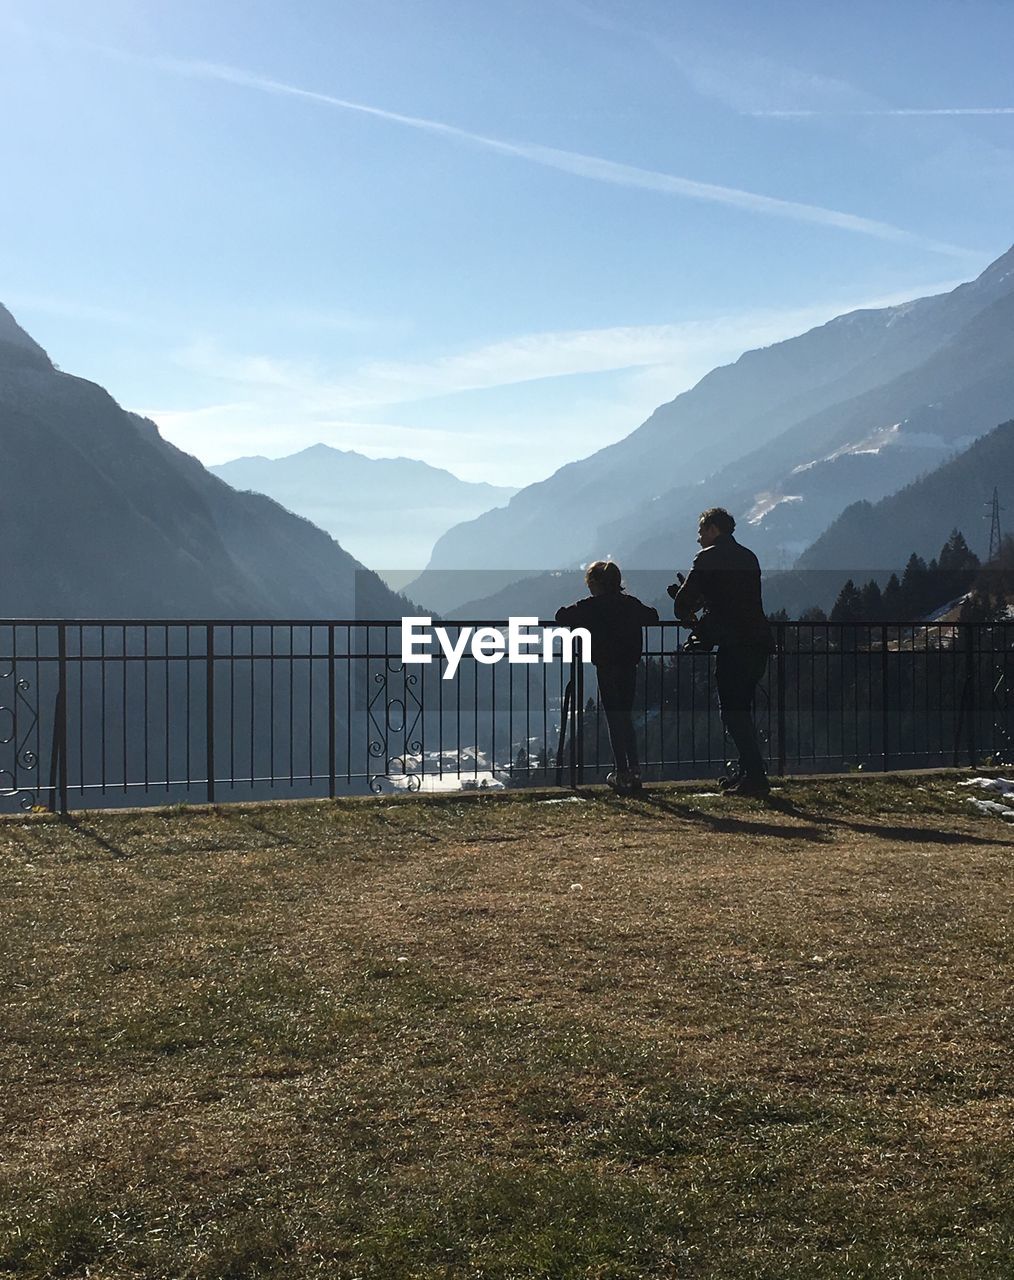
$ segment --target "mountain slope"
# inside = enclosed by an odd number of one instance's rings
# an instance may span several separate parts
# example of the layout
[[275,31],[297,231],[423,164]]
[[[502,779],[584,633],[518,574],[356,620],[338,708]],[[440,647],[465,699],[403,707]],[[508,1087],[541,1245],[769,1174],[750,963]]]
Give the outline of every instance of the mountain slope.
[[441,581],[434,571],[484,567],[533,571],[576,563],[600,554],[637,551],[636,527],[650,534],[652,502],[664,494],[659,519],[669,519],[669,499],[678,493],[679,520],[705,500],[695,489],[705,477],[723,476],[716,494],[709,482],[708,501],[722,501],[724,490],[742,496],[780,479],[785,470],[813,459],[812,440],[834,440],[858,430],[844,406],[925,366],[982,312],[1014,292],[1014,248],[973,281],[950,292],[882,310],[854,312],[772,347],[746,353],[735,364],[712,371],[690,390],[660,408],[629,437],[520,491],[507,506],[453,529],[438,542],[427,572],[412,588],[414,596],[445,605],[453,603],[453,579]]
[[238,494],[204,469],[198,461],[163,441],[153,423],[124,411],[102,387],[56,370],[43,350],[0,307],[0,444],[9,477],[0,511],[0,543],[5,549],[4,573],[0,577],[0,615],[28,617],[347,617],[358,604],[362,614],[401,616],[403,602],[324,533],[263,496]]
[[987,529],[984,517],[995,486],[1000,488],[1001,498],[1014,492],[1014,421],[1008,421],[984,436],[959,455],[921,479],[877,503],[861,502],[850,506],[798,560],[799,569],[902,569],[913,551],[928,559],[936,555],[954,527],[961,529],[971,547],[984,558]]
[[319,444],[284,458],[245,457],[208,469],[236,489],[265,494],[324,529],[356,556],[385,569],[420,569],[428,561],[433,544],[449,528],[507,502],[516,490],[466,482],[448,472],[410,458],[376,459]]
[[751,544],[768,563],[785,563],[804,550],[853,500],[878,500],[936,467],[1014,413],[1014,291],[985,307],[925,363],[879,387],[825,410],[709,478],[706,498],[699,492],[675,491],[607,530],[608,539],[629,562],[644,566],[664,563],[674,529],[691,522],[704,501],[725,504],[750,526]]

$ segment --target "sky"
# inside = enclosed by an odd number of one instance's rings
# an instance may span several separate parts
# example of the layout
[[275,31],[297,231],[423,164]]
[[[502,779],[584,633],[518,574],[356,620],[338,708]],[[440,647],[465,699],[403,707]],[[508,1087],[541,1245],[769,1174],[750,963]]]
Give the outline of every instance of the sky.
[[246,455],[284,456],[318,442],[371,455],[416,457],[468,479],[521,487],[620,438],[712,368],[848,311],[942,291],[973,277],[1014,242],[1014,93],[1009,72],[1014,6],[1005,0],[911,0],[843,5],[649,0],[153,0],[0,0],[0,299],[63,369],[104,385],[124,407],[153,417],[165,437],[210,465]]

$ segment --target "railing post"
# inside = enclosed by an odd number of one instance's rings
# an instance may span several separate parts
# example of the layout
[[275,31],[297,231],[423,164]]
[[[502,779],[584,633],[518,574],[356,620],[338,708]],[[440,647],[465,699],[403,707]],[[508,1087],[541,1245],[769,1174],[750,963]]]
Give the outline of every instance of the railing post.
[[58,755],[57,792],[58,809],[61,815],[65,815],[69,812],[68,785],[67,736],[67,657],[66,624],[61,622],[58,627],[58,687],[56,713],[54,729],[55,749]]
[[584,685],[584,652],[583,643],[579,639],[576,649],[576,655],[577,664],[575,674],[575,732],[577,752],[577,784],[584,784],[584,716],[585,708]]
[[777,773],[779,777],[784,776],[786,765],[786,710],[785,687],[785,622],[777,622],[776,627],[777,730],[778,738]]
[[976,703],[975,690],[977,666],[973,649],[978,628],[975,624],[967,623],[966,628],[965,661],[965,684],[967,691],[967,746],[969,766],[974,767],[977,755],[975,722],[976,714]]
[[572,665],[571,680],[571,699],[569,728],[570,732],[570,740],[568,745],[569,755],[569,786],[573,789],[577,784],[577,745],[578,723],[578,707],[580,703],[580,693],[577,672]]
[[889,741],[889,730],[888,677],[889,673],[888,658],[888,624],[881,624],[881,677],[882,727],[883,771],[888,771],[890,766]]
[[560,734],[556,755],[555,786],[561,786],[564,760],[564,752],[566,747],[568,722],[571,712],[574,688],[572,678],[566,685],[561,711]]
[[334,799],[336,795],[336,735],[335,644],[334,622],[328,622],[328,740],[329,798]]
[[214,624],[206,624],[206,748],[207,770],[207,802],[212,805],[215,801],[215,682],[214,671],[215,663],[214,640]]

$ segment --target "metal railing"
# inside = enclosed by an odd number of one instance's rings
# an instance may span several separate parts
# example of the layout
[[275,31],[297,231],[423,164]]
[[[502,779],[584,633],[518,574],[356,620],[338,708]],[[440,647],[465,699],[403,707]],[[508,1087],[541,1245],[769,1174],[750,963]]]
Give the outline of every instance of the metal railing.
[[[599,780],[612,761],[593,668],[562,662],[482,665],[467,657],[450,681],[439,651],[428,665],[404,665],[400,658],[401,622],[0,620],[0,808],[57,810],[132,803],[217,802],[256,798],[580,783]],[[1014,657],[1014,623],[851,626],[778,622],[776,648],[757,693],[756,720],[772,773],[825,772],[1011,761],[1014,703],[1009,693]],[[645,779],[693,778],[721,770],[729,751],[721,726],[710,654],[682,652],[687,630],[671,622],[648,629],[634,706]],[[505,626],[497,622],[445,624],[451,633],[466,626]]]

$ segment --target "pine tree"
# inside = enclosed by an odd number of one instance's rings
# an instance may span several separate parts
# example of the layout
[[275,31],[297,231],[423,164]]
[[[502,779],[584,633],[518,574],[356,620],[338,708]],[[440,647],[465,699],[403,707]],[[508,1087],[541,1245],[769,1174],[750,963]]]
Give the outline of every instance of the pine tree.
[[941,551],[939,559],[939,567],[942,572],[972,571],[980,566],[979,558],[968,546],[963,534],[955,527]]
[[902,591],[901,584],[896,574],[892,573],[882,593],[882,620],[887,623],[898,623],[903,621],[902,612]]
[[883,606],[882,593],[877,581],[871,578],[862,588],[859,593],[859,604],[862,623],[873,624],[880,623],[883,619]]
[[901,597],[900,601],[902,620],[907,621],[917,618],[927,607],[928,568],[924,560],[913,551],[906,566],[901,582]]
[[527,750],[524,746],[518,748],[510,778],[510,785],[516,787],[529,786],[532,763]]
[[955,528],[940,553],[939,562],[941,597],[940,604],[954,599],[966,592],[970,587],[980,566],[979,558],[969,548],[962,533]]
[[850,577],[845,583],[830,613],[830,622],[834,624],[847,625],[854,625],[862,621],[861,612],[861,599],[859,591]]

